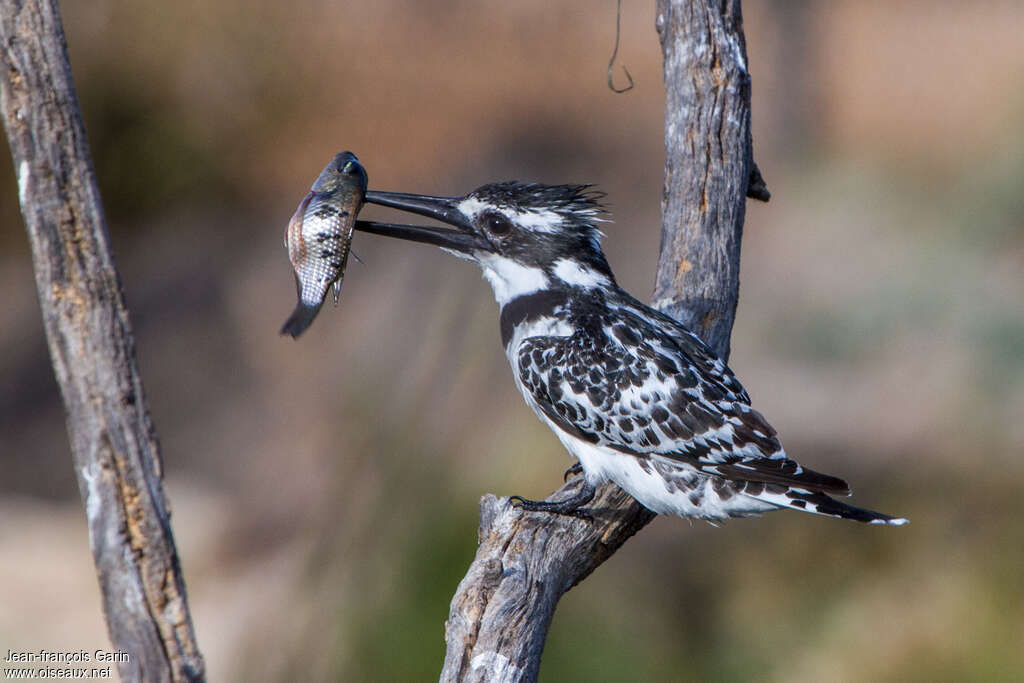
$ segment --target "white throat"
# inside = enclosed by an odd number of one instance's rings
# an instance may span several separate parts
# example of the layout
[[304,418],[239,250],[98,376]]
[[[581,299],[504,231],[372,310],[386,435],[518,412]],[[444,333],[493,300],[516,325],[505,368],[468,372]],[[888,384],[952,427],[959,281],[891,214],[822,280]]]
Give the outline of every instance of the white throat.
[[507,258],[498,255],[488,254],[477,259],[483,271],[483,277],[491,284],[496,301],[502,306],[520,296],[536,292],[548,287],[550,282],[543,269],[537,267],[525,266]]

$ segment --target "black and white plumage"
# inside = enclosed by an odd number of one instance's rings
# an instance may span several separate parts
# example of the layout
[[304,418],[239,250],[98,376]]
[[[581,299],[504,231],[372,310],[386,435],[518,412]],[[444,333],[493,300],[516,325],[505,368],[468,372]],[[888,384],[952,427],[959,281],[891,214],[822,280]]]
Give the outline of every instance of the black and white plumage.
[[904,524],[906,520],[850,506],[829,495],[850,495],[844,480],[805,469],[786,454],[773,427],[750,404],[750,398],[728,367],[698,338],[673,319],[638,301],[618,286],[600,246],[601,195],[584,186],[501,183],[484,186],[463,197],[448,198],[368,191],[366,201],[438,218],[456,229],[360,222],[357,229],[435,244],[480,266],[500,305],[502,342],[517,384],[527,403],[578,460],[585,476],[577,496],[557,504],[517,499],[527,509],[572,513],[592,498],[596,484],[612,480],[653,512],[710,520],[757,515],[770,510],[788,508],[875,524]]

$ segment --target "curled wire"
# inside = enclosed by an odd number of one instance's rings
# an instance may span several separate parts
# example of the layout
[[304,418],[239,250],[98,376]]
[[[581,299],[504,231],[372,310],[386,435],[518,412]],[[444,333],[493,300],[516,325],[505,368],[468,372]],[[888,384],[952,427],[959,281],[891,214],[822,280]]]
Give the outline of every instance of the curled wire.
[[631,90],[634,86],[634,82],[632,77],[627,68],[623,65],[623,70],[628,80],[628,85],[622,88],[617,88],[614,84],[614,64],[616,60],[619,47],[621,28],[621,4],[622,0],[617,0],[616,34],[614,48],[609,63],[607,73],[607,84],[610,90],[620,94]]

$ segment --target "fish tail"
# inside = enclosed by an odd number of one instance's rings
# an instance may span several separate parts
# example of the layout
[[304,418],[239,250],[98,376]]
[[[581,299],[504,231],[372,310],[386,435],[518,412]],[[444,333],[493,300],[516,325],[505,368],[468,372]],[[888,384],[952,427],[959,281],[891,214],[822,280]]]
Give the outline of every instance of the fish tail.
[[300,301],[291,315],[284,324],[279,333],[283,335],[287,334],[294,338],[296,338],[304,332],[311,324],[315,318],[320,308],[320,305],[310,305]]

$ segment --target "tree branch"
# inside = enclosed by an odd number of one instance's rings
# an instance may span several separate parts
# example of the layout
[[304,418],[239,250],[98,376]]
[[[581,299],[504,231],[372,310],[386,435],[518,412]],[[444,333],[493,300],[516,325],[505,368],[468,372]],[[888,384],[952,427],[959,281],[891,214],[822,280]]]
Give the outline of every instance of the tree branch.
[[[683,321],[725,360],[738,296],[740,249],[746,197],[754,174],[750,130],[750,87],[739,0],[659,0],[656,25],[663,51],[666,92],[666,162],[663,201],[662,239],[653,305]],[[447,652],[440,681],[536,681],[547,632],[560,597],[594,570],[655,516],[615,485],[601,487],[591,507],[595,517],[591,522],[565,516],[524,513],[512,507],[507,498],[484,497],[481,502],[480,546],[452,601],[446,629]],[[552,501],[567,497],[575,484],[570,483],[551,496]]]
[[204,665],[196,643],[163,489],[159,447],[143,393],[128,314],[113,258],[72,79],[56,0],[0,0],[0,37],[3,41],[0,104],[19,184],[19,198],[32,249],[36,281],[51,358],[64,401],[75,470],[86,511],[93,554],[99,578],[110,637],[115,648],[128,654],[129,661],[119,663],[119,674],[124,681],[203,681]]

